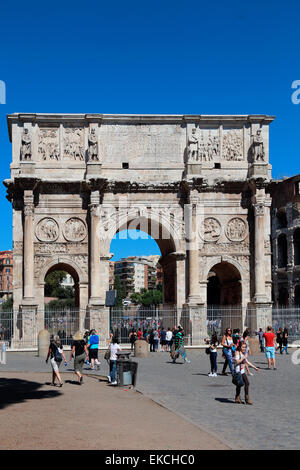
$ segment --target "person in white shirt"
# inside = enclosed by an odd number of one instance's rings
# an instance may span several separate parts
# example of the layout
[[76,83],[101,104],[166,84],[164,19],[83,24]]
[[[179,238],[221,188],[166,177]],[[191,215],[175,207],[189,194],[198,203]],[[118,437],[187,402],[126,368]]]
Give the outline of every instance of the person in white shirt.
[[117,385],[116,375],[117,369],[117,352],[121,350],[120,345],[119,347],[119,342],[118,337],[114,336],[111,341],[110,346],[110,373],[108,377],[108,381],[113,385]]
[[168,352],[170,352],[171,341],[172,339],[173,334],[170,328],[169,327],[166,333],[167,349]]
[[[248,360],[246,354],[247,349],[247,345],[245,342],[241,341],[238,346],[233,360],[235,365],[235,372],[241,374],[245,389],[245,400],[246,404],[251,405],[253,404],[249,397],[249,383],[246,372],[246,365],[251,367],[258,371],[260,370]],[[242,403],[240,397],[241,386],[236,384],[236,390],[235,403]]]

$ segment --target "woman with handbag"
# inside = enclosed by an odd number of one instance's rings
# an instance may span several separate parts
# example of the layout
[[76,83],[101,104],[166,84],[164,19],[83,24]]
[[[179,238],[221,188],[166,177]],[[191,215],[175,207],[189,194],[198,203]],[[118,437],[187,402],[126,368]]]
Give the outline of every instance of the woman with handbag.
[[210,377],[217,377],[217,348],[219,344],[219,342],[216,334],[213,334],[211,338],[206,340],[208,347],[206,348],[206,352],[209,356],[210,358],[210,362],[211,372],[207,375]]
[[232,381],[235,386],[236,384],[236,390],[235,403],[242,403],[240,396],[241,387],[245,386],[245,403],[249,405],[253,404],[249,397],[249,383],[246,372],[246,364],[251,367],[258,371],[260,370],[247,359],[246,354],[247,347],[246,343],[241,341],[237,348],[234,358],[233,358],[235,366],[234,365],[233,377]]
[[233,369],[232,361],[233,359],[233,351],[234,345],[232,336],[232,332],[231,328],[226,328],[225,333],[222,339],[221,344],[223,348],[222,353],[223,351],[223,356],[225,359],[224,365],[223,366],[222,375],[227,375],[226,370],[226,369],[228,365],[231,373],[232,375]]
[[117,355],[118,351],[121,351],[121,347],[119,346],[119,342],[118,337],[114,336],[111,341],[109,346],[110,350],[110,373],[108,377],[108,380],[111,385],[117,385]]

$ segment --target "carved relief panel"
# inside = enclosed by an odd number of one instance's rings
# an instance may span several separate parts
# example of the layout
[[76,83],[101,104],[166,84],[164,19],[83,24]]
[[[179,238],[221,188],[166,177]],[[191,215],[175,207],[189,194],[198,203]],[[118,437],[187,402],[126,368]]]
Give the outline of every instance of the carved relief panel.
[[84,132],[82,128],[71,126],[69,127],[65,127],[63,133],[63,147],[64,149],[63,154],[63,158],[67,160],[82,161],[84,160]]
[[207,217],[209,218],[205,218],[200,228],[200,235],[202,239],[206,242],[215,242],[220,238],[221,234],[221,225],[219,221],[216,218],[212,217]]
[[225,233],[227,237],[230,241],[236,242],[243,241],[246,237],[248,233],[248,228],[247,224],[242,218],[238,217],[234,217],[228,222],[226,226]]
[[223,129],[222,150],[222,159],[229,161],[239,161],[244,159],[244,154],[243,133],[243,129]]
[[38,139],[38,158],[43,161],[55,161],[60,160],[59,139],[59,128],[50,127],[46,128],[39,128]]
[[213,161],[220,156],[220,134],[219,129],[200,129],[196,127],[193,127],[188,137],[188,148],[187,152],[188,156],[188,163],[200,163],[209,162]]
[[52,218],[47,217],[39,221],[36,227],[35,233],[38,240],[42,242],[52,242],[56,241],[59,235],[59,228],[57,222]]
[[63,230],[63,234],[66,240],[70,242],[79,242],[83,240],[86,236],[87,235],[87,231],[85,223],[79,218],[75,217],[73,217],[68,220],[65,223]]

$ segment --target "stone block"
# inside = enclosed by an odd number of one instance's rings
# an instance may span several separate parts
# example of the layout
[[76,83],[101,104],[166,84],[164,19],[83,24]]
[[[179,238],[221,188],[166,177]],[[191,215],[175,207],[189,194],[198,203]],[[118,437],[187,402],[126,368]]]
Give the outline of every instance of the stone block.
[[134,345],[134,356],[137,357],[148,357],[149,353],[149,345],[146,341],[142,340],[137,340]]
[[38,335],[38,356],[40,357],[44,357],[46,358],[48,352],[50,341],[50,333],[48,332],[49,331],[44,329],[40,331]]
[[249,344],[251,355],[256,355],[260,353],[260,346],[258,336],[257,337],[249,338]]

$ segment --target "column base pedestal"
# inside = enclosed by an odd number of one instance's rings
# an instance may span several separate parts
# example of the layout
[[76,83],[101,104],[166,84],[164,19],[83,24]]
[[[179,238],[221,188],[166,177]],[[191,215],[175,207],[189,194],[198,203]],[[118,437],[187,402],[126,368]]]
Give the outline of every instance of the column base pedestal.
[[256,294],[254,297],[254,302],[255,306],[257,304],[268,304],[270,303],[266,295],[264,294]]
[[204,304],[199,295],[193,295],[188,297],[188,306],[200,306],[204,307]]
[[100,298],[101,297],[90,297],[88,307],[91,308],[104,308],[105,306],[105,300]]
[[34,297],[30,298],[29,296],[28,298],[24,298],[23,297],[22,302],[20,306],[20,309],[23,311],[33,310],[37,310],[38,306],[38,305],[36,302]]

